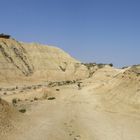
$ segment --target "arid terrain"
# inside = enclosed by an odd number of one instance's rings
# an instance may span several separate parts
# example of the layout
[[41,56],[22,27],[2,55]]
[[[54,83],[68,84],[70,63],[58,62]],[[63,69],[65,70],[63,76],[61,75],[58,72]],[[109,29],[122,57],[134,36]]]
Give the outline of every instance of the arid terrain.
[[114,68],[111,64],[81,63],[60,49],[54,47],[42,45],[35,43],[30,43],[30,44],[19,42],[14,39],[6,39],[0,38],[0,140],[140,140],[140,65],[136,65],[120,69]]

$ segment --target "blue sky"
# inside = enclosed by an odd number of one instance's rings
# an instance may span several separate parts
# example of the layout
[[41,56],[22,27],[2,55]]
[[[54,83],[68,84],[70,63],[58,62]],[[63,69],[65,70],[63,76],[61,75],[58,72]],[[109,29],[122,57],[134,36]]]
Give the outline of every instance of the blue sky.
[[0,0],[0,32],[11,34],[14,38],[20,41],[29,42],[38,42],[44,44],[48,44],[57,46],[83,62],[111,63],[118,67],[140,63],[140,0]]

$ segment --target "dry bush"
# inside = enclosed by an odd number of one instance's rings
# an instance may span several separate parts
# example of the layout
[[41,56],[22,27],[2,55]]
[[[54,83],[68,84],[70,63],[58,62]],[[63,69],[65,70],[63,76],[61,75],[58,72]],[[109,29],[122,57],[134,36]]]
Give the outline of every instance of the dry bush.
[[54,97],[49,97],[46,99],[51,100],[57,99]]
[[12,99],[12,103],[14,106],[17,102],[17,99],[15,98]]
[[37,101],[39,99],[36,97],[34,97],[34,100]]
[[24,113],[26,112],[26,109],[24,108],[22,109],[20,109],[19,112]]

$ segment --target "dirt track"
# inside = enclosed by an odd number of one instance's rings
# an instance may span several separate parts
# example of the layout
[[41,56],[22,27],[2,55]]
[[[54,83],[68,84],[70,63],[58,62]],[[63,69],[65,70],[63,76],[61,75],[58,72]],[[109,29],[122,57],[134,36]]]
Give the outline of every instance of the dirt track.
[[71,86],[67,86],[61,87],[55,100],[48,100],[38,101],[32,104],[31,108],[26,113],[30,120],[26,120],[24,126],[26,127],[20,129],[19,132],[14,133],[10,136],[10,140],[140,140],[140,135],[139,131],[140,129],[140,118],[138,117],[131,116],[128,114],[124,114],[115,112],[111,112],[104,110],[102,105],[100,102],[98,94],[93,92],[89,92],[90,87],[85,87],[80,90],[79,91],[75,85]]

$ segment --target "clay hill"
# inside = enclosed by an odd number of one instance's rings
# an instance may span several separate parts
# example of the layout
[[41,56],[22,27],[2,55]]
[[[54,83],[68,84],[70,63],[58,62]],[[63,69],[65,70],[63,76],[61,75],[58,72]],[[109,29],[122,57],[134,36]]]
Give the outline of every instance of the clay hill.
[[59,48],[42,45],[34,43],[28,44],[19,42],[13,39],[7,39],[1,38],[0,41],[0,82],[3,83],[7,83],[11,84],[16,82],[25,81],[39,82],[46,81],[66,80],[79,79],[87,77],[88,73],[86,67],[80,64],[80,62],[76,60],[66,53],[60,49]]
[[107,66],[101,69],[100,69],[93,74],[92,78],[91,78],[86,81],[90,81],[92,84],[93,90],[92,89],[90,90],[95,92],[95,91],[99,92],[101,96],[101,102],[102,102],[104,107],[110,110],[117,110],[123,112],[133,112],[132,114],[136,113],[140,113],[139,109],[140,107],[140,65],[136,65],[123,69],[118,69],[111,67],[107,67]]

